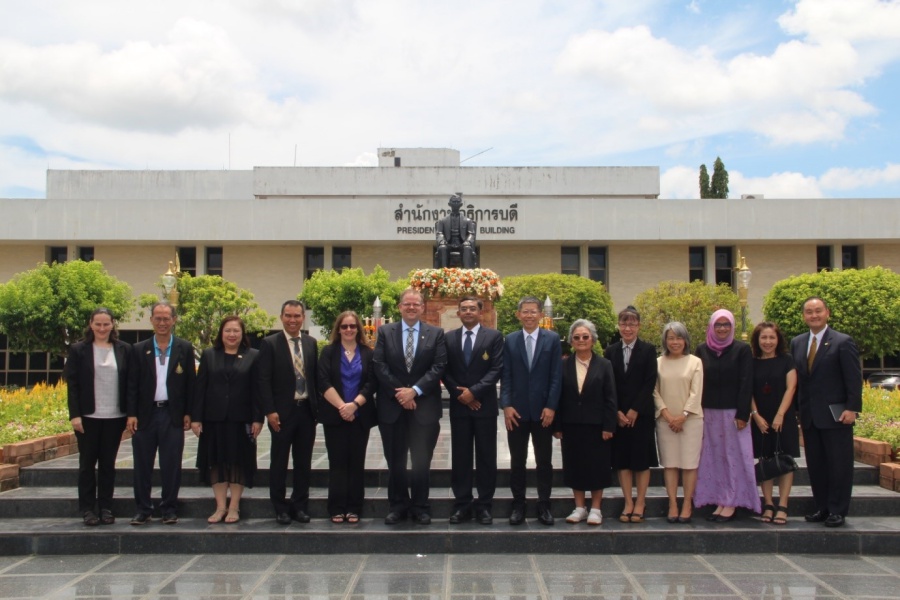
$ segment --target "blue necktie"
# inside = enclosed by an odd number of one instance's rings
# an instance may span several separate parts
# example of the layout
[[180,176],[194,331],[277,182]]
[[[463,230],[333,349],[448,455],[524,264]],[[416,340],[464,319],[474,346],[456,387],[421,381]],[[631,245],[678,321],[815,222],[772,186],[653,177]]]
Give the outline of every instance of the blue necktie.
[[472,331],[465,331],[466,337],[463,348],[464,358],[466,365],[470,363],[472,356],[473,349],[472,336]]

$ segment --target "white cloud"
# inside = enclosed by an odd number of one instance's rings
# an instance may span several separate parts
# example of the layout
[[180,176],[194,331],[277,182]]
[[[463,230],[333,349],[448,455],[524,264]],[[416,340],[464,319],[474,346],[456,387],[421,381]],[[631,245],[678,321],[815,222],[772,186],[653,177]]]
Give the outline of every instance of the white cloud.
[[[769,198],[817,198],[824,197],[820,184],[815,177],[793,172],[776,173],[765,177],[746,177],[738,171],[729,170],[729,198],[738,198],[746,194],[759,194]],[[699,167],[676,166],[668,169],[661,174],[661,198],[699,198]]]
[[825,172],[820,179],[822,185],[825,189],[834,190],[850,190],[888,184],[900,184],[900,164],[890,163],[883,168],[832,168]]

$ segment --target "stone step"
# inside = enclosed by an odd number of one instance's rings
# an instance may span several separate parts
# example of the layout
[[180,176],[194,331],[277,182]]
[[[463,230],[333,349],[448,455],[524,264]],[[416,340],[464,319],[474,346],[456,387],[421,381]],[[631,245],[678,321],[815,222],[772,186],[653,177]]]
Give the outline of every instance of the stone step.
[[[67,518],[76,520],[79,516],[75,487],[39,487],[27,486],[0,494],[0,519]],[[862,516],[885,516],[900,515],[900,494],[872,485],[860,485],[853,488],[852,514]],[[180,490],[178,515],[187,518],[206,518],[215,508],[210,487],[184,486]],[[263,519],[274,517],[266,486],[259,486],[245,490],[240,510],[244,517]],[[389,511],[385,487],[368,487],[367,491],[363,512],[364,517],[383,518]],[[452,491],[445,487],[433,487],[430,500],[432,516],[438,520],[445,520],[452,514],[454,502]],[[790,514],[798,516],[815,511],[810,488],[806,486],[793,486],[790,502]],[[666,516],[668,503],[663,487],[651,487],[648,491],[646,518]],[[557,487],[552,490],[552,512],[557,519],[566,517],[574,506],[570,488]],[[130,519],[134,512],[134,506],[129,487],[117,488],[112,510],[117,517]],[[617,518],[624,506],[621,490],[611,487],[605,491],[601,508],[606,518]],[[315,488],[310,491],[309,514],[315,519],[326,519],[330,516],[327,506],[327,489]],[[511,509],[512,499],[508,488],[497,488],[493,511],[496,519],[504,521]],[[712,511],[710,506],[696,510],[700,518]],[[537,498],[536,490],[532,488],[526,493],[529,499]],[[153,496],[157,503],[161,491],[154,487]],[[536,511],[535,502],[529,501],[529,510]]]
[[701,554],[720,553],[900,555],[900,517],[851,517],[843,528],[830,529],[795,518],[780,527],[745,518],[722,524],[711,524],[699,518],[687,525],[673,525],[658,517],[641,524],[623,524],[608,516],[600,527],[559,522],[551,528],[530,520],[515,528],[499,520],[489,527],[470,523],[454,526],[438,521],[427,527],[408,523],[386,526],[377,518],[364,519],[357,525],[335,525],[326,520],[315,520],[308,524],[279,525],[272,519],[245,519],[234,525],[209,525],[201,518],[184,518],[176,525],[165,526],[158,521],[136,528],[123,519],[113,525],[87,529],[75,520],[57,518],[0,520],[0,555],[163,554],[441,554],[497,553],[542,554]]

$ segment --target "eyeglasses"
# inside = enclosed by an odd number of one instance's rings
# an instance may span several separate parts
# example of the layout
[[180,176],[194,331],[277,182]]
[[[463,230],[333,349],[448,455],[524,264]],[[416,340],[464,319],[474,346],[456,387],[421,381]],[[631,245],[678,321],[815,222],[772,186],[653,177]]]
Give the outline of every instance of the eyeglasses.
[[572,338],[573,341],[588,341],[592,339],[592,336],[588,334],[584,334],[580,335],[573,335]]
[[733,328],[731,324],[726,322],[727,323],[715,323],[714,325],[714,329],[721,329],[725,330]]
[[620,321],[618,322],[618,326],[624,328],[632,328],[637,327],[641,324],[639,322],[631,320],[632,321]]
[[403,308],[412,308],[421,306],[421,303],[407,302],[399,305]]
[[340,327],[341,330],[355,330],[357,329],[357,325],[355,324],[341,324]]
[[459,312],[476,312],[480,309],[476,306],[460,306],[458,309]]

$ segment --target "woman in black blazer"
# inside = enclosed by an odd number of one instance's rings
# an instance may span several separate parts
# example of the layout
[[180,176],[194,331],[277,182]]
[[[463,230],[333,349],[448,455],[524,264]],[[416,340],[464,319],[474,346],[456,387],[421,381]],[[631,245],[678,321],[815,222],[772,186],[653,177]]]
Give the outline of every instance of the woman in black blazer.
[[[69,415],[79,446],[79,470],[78,485],[79,507],[85,525],[111,524],[115,522],[112,507],[115,476],[115,463],[126,420],[126,399],[130,346],[118,340],[114,317],[107,308],[99,308],[92,312],[83,340],[71,346],[65,367],[65,376],[67,383]],[[99,507],[99,516],[95,511]]]
[[[617,471],[625,502],[623,511],[619,517],[620,522],[643,523],[646,506],[646,497],[650,481],[650,468],[659,466],[657,455],[655,428],[655,408],[653,394],[657,379],[657,353],[654,345],[637,338],[640,328],[640,315],[633,306],[628,306],[618,314],[618,327],[622,339],[606,348],[604,355],[612,364],[616,387],[618,405],[617,418],[618,424],[613,441],[613,466]],[[633,485],[638,493],[635,500],[632,495]]]
[[[258,351],[251,348],[244,323],[238,315],[223,318],[212,348],[206,349],[202,354],[195,386],[193,404],[190,410],[192,431],[199,437],[197,464],[201,480],[213,487],[217,510],[208,518],[208,523],[235,523],[239,521],[239,503],[245,487],[252,487],[257,468],[256,457],[256,439],[262,427],[263,416],[257,404],[253,400],[253,389]],[[232,495],[228,501],[229,488]]]
[[[597,340],[596,328],[589,320],[577,319],[570,328],[568,340],[575,353],[563,361],[561,395],[555,418],[556,437],[561,439],[564,480],[566,485],[572,488],[576,506],[566,521],[573,524],[585,520],[590,525],[602,524],[601,504],[603,488],[610,486],[612,478],[611,457],[611,440],[617,424],[617,406],[615,384],[610,361],[594,353],[592,349]],[[589,513],[585,505],[586,490],[591,490],[591,508]]]
[[366,338],[360,318],[354,311],[345,311],[338,316],[331,333],[330,342],[323,350],[318,362],[318,388],[320,396],[318,420],[323,424],[329,468],[328,509],[333,523],[358,523],[362,510],[364,495],[364,472],[366,451],[371,427],[375,426],[377,419],[373,396],[377,386],[372,359],[373,351],[366,344]]

